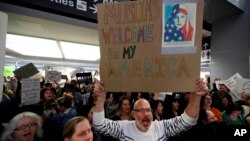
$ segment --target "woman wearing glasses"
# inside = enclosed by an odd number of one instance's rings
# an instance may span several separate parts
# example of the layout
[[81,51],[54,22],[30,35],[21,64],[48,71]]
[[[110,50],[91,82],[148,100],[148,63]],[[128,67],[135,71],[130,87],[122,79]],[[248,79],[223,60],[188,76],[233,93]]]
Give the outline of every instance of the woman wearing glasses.
[[34,113],[30,112],[24,112],[19,114],[14,117],[9,121],[8,125],[2,135],[1,140],[2,141],[40,141],[42,137],[43,134],[41,117]]

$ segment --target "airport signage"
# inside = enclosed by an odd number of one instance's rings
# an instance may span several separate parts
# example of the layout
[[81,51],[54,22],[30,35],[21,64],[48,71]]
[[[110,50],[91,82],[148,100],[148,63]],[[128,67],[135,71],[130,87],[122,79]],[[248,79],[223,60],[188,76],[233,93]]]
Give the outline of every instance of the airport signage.
[[100,3],[115,3],[120,1],[122,0],[3,0],[3,2],[4,2],[25,7],[29,8],[57,14],[70,17],[81,19],[94,22],[97,22],[97,7],[96,5]]

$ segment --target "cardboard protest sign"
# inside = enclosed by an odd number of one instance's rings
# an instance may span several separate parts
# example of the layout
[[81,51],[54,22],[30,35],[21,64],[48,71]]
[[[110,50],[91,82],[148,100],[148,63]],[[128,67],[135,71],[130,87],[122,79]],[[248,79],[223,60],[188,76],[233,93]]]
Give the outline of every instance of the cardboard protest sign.
[[249,95],[250,95],[250,79],[242,78],[238,78],[237,80],[236,78],[235,93],[240,97],[242,93]]
[[12,72],[16,75],[14,76],[17,76],[21,78],[28,78],[38,73],[39,72],[37,68],[35,67],[33,63],[28,63],[30,64],[27,64],[19,68]]
[[55,71],[46,71],[45,76],[45,80],[55,81],[59,81],[61,78],[61,72]]
[[235,91],[236,81],[238,79],[243,77],[238,73],[235,73],[235,74],[226,80],[225,79],[225,83],[224,84],[229,88],[231,92],[235,93],[234,89]]
[[[167,16],[163,11],[164,7],[168,4],[180,6],[178,1],[171,2],[168,0],[163,1],[161,0],[138,0],[140,1],[125,2],[110,4],[98,4],[98,21],[101,57],[100,64],[100,76],[105,85],[105,89],[108,91],[135,91],[144,92],[167,91],[193,91],[195,86],[195,82],[200,76],[200,53],[201,47],[203,12],[204,0],[181,1],[182,4],[193,5],[190,6],[196,10],[191,12],[193,15],[193,30],[192,39],[190,42],[184,41],[178,41],[172,42],[177,46],[179,44],[183,45],[177,51],[169,52],[163,48],[163,35],[165,29],[163,23],[163,16]],[[184,45],[189,42],[188,46]]]
[[22,79],[21,97],[21,103],[25,103],[25,105],[28,105],[38,103],[40,100],[40,80],[38,79]]
[[86,72],[88,73],[76,73],[76,77],[77,81],[78,84],[82,84],[83,83],[87,85],[91,83],[92,83],[92,73],[90,72]]
[[66,75],[61,75],[61,79],[63,79],[68,80],[68,76]]
[[235,88],[237,84],[237,79],[242,78],[242,76],[238,73],[236,73],[233,75],[224,82],[225,86],[228,86],[226,87],[230,90],[230,94],[232,97],[233,101],[236,101],[241,99],[240,93],[237,92]]

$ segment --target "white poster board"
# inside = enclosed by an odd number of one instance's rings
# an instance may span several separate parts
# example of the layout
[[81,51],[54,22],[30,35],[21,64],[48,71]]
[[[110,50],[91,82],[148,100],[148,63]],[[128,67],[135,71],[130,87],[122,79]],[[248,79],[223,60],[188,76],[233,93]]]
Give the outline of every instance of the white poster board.
[[230,90],[231,91],[233,92],[235,88],[236,80],[236,79],[241,78],[243,77],[238,73],[235,74],[225,81],[225,84]]
[[225,80],[225,83],[224,84],[228,87],[231,92],[231,95],[234,101],[239,100],[240,100],[240,93],[239,93],[235,91],[236,84],[236,80],[240,78],[242,78],[242,77],[239,73],[235,73],[234,75],[229,78],[230,79]]
[[39,102],[40,100],[40,80],[36,79],[22,79],[21,97],[21,103],[24,103],[26,105],[34,104]]
[[1,71],[0,76],[0,102],[2,101],[3,82],[4,82],[3,76],[4,66],[5,55],[6,41],[7,26],[8,24],[8,18],[7,14],[6,14],[2,12],[0,12],[0,73]]
[[61,79],[61,74],[63,73],[56,71],[46,71],[45,78],[45,80],[56,81],[60,81]]
[[235,90],[233,91],[237,92],[235,93],[239,95],[243,93],[246,94],[250,95],[250,79],[243,78],[240,78],[236,79],[236,81]]

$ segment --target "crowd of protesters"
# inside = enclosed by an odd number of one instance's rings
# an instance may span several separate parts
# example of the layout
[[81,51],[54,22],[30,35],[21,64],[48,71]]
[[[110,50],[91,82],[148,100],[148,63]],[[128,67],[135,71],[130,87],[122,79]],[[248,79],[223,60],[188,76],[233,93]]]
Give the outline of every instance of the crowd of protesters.
[[[22,80],[14,77],[9,79],[5,79],[5,84],[3,87],[3,97],[0,106],[0,110],[1,114],[0,119],[1,124],[0,129],[1,137],[1,141],[22,141],[33,139],[30,141],[62,141],[67,139],[70,141],[74,136],[73,130],[78,130],[77,125],[80,124],[88,125],[84,131],[86,138],[93,138],[94,141],[119,140],[110,136],[102,134],[95,130],[92,125],[93,123],[93,106],[95,106],[97,101],[97,95],[93,92],[94,88],[94,84],[82,85],[78,84],[76,80],[67,81],[63,87],[60,87],[53,82],[41,82],[40,98],[40,102],[35,104],[27,105],[21,102],[21,88]],[[241,100],[233,100],[232,96],[229,89],[224,84],[220,84],[218,90],[215,85],[206,95],[202,96],[200,106],[200,114],[196,125],[186,132],[174,136],[168,139],[171,140],[186,140],[194,138],[190,136],[196,133],[203,134],[209,138],[220,136],[223,132],[224,127],[240,125],[250,125],[250,95],[242,93]],[[149,112],[151,112],[153,116],[153,120],[157,120],[170,119],[181,115],[189,102],[191,92],[174,92],[170,95],[166,94],[164,99],[159,99],[157,92],[107,92],[104,108],[105,118],[115,120],[113,121],[126,120],[135,120],[132,113],[135,102],[139,99],[144,99],[148,101],[151,108]],[[93,134],[88,134],[90,129]],[[217,130],[209,130],[212,128]]]

